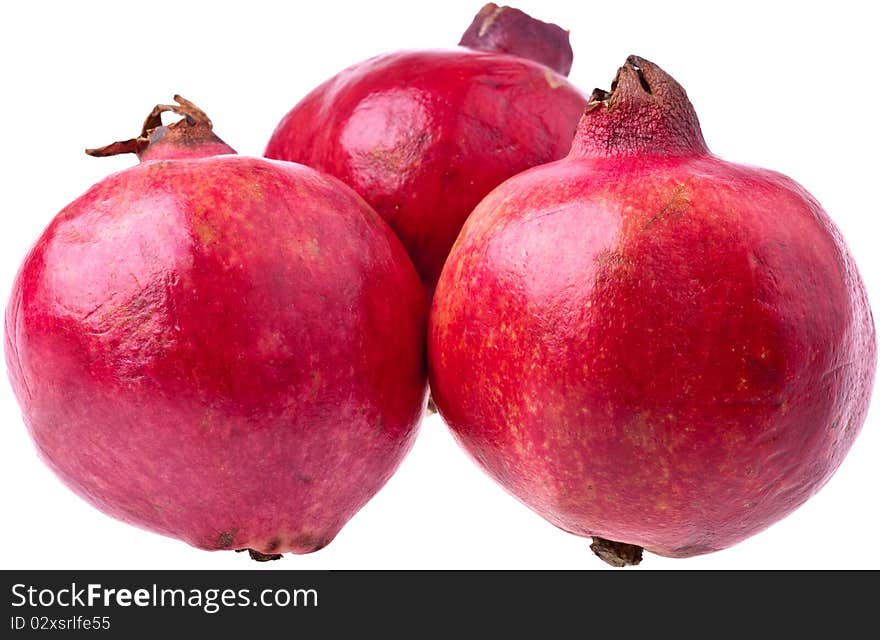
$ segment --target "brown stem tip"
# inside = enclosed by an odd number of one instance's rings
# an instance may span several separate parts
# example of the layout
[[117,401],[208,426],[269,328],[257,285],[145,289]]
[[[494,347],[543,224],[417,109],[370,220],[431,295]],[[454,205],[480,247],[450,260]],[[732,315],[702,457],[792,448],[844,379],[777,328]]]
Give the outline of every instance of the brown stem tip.
[[250,548],[245,549],[237,549],[236,552],[242,552],[247,551],[251,559],[258,562],[266,562],[271,561],[278,560],[282,558],[282,554],[266,554],[262,553]]
[[[152,145],[161,141],[167,146],[169,143],[190,146],[207,143],[221,147],[227,146],[213,132],[213,124],[204,111],[188,100],[178,95],[174,95],[175,104],[157,104],[145,119],[139,137],[115,142],[102,147],[86,149],[87,154],[94,157],[104,157],[128,153],[134,153],[142,159],[145,152]],[[167,125],[162,124],[162,114],[168,112],[181,116],[181,120]]]
[[542,22],[515,8],[488,3],[480,10],[460,40],[459,45],[478,50],[505,53],[532,60],[544,65],[565,76],[569,74],[574,56],[569,41],[569,32],[554,24]]
[[642,558],[643,548],[639,546],[625,543],[617,542],[594,536],[590,549],[601,559],[611,566],[618,567],[637,565],[641,562]]

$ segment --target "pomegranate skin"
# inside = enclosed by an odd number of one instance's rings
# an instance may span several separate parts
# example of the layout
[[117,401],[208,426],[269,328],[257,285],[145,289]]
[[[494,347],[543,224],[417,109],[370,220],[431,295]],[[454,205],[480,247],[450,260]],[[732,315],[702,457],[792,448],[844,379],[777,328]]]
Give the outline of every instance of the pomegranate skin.
[[[564,78],[572,61],[566,33],[553,25],[537,24],[563,32],[569,59],[558,63],[561,74],[516,52],[546,60],[530,47],[537,38],[513,33],[505,43],[505,51],[477,49],[473,25],[463,40],[470,46],[451,50],[424,50],[389,53],[356,64],[314,89],[281,120],[264,150],[267,157],[303,163],[340,178],[362,195],[396,232],[412,258],[429,293],[433,291],[447,254],[469,213],[491,189],[522,170],[566,156],[587,98]],[[498,7],[478,15],[475,24],[484,19],[501,28],[508,25],[492,11],[516,11]],[[556,30],[546,36],[554,49],[563,48]],[[526,29],[516,21],[509,28]]]
[[427,393],[424,343],[427,312],[424,289],[398,238],[358,195],[338,181],[304,166],[225,154],[215,157],[149,161],[108,177],[64,209],[40,237],[17,276],[6,313],[6,356],[11,382],[40,455],[74,491],[109,515],[204,549],[250,549],[257,559],[275,558],[260,554],[307,553],[322,548],[389,478],[413,442]]
[[865,290],[842,237],[818,202],[791,179],[771,171],[728,163],[708,152],[691,106],[680,86],[655,65],[633,56],[619,72],[611,93],[596,91],[568,158],[524,172],[495,189],[473,212],[451,252],[434,296],[429,329],[429,374],[433,400],[458,440],[480,465],[507,490],[550,522],[572,533],[644,548],[666,556],[685,557],[727,548],[783,518],[824,485],[842,461],[865,420],[876,364],[876,337]]

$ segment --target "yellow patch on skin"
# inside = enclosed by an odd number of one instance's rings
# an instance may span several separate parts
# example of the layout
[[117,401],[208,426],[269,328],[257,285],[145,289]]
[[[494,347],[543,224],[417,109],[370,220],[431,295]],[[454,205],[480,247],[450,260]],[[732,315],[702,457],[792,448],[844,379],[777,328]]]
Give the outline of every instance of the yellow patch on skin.
[[554,90],[564,85],[564,81],[559,78],[553,71],[549,69],[545,69],[544,74],[545,79],[550,88]]
[[[523,438],[518,436],[513,440],[514,448],[517,454],[521,458],[530,458],[532,449],[531,442],[523,439]],[[516,430],[519,432],[519,429]]]
[[215,230],[212,225],[202,220],[198,220],[194,225],[194,230],[200,241],[204,245],[212,244],[216,239],[217,235]]
[[533,400],[532,396],[526,396],[525,401],[526,407],[529,413],[533,415],[537,415],[539,407]]
[[317,238],[310,238],[306,239],[294,238],[287,244],[287,248],[291,256],[297,256],[301,258],[309,260],[314,259],[320,256],[321,251],[319,242]]
[[243,182],[240,188],[242,188],[248,192],[256,200],[261,200],[264,195],[264,190],[262,184],[255,180],[247,180]]

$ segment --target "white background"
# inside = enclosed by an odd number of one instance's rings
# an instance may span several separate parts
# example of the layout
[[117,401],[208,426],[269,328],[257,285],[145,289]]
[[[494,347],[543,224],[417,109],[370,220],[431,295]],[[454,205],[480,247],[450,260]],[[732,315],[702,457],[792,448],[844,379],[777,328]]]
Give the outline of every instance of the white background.
[[[350,64],[391,49],[454,46],[480,6],[480,1],[316,2],[250,0],[242,3],[46,2],[3,3],[0,15],[2,232],[0,236],[0,290],[5,304],[16,269],[30,245],[58,210],[104,176],[135,163],[134,156],[92,160],[81,150],[136,135],[149,108],[179,92],[209,112],[218,134],[241,153],[259,155],[279,118],[315,85]],[[660,64],[686,87],[699,115],[709,147],[724,158],[779,170],[797,179],[819,199],[847,237],[876,308],[880,303],[878,134],[877,19],[871,2],[749,2],[599,2],[524,0],[514,6],[570,29],[575,60],[570,79],[585,91],[607,86],[628,54],[638,54]],[[322,552],[258,566],[265,570],[355,568],[606,568],[588,549],[588,541],[554,528],[500,489],[460,451],[437,415],[425,421],[415,448],[389,483]],[[205,552],[107,518],[67,490],[37,458],[5,376],[0,382],[0,568],[255,568],[245,554]],[[684,561],[648,555],[638,569],[769,568],[880,568],[880,554],[872,548],[880,536],[880,399],[876,399],[864,429],[838,473],[822,491],[787,519],[729,550]]]

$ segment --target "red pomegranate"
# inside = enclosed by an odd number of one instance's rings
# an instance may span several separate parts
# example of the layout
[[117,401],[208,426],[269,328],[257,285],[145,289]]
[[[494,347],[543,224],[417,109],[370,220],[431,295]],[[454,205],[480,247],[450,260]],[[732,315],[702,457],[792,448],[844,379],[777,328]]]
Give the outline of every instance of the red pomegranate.
[[[96,156],[135,151],[143,163],[104,179],[58,214],[28,255],[16,279],[6,314],[6,356],[12,383],[27,424],[43,458],[73,490],[109,515],[209,550],[248,548],[255,559],[272,559],[284,552],[307,553],[322,548],[389,478],[412,443],[427,395],[424,350],[427,313],[426,296],[410,260],[392,231],[359,196],[337,180],[300,165],[239,156],[212,133],[210,121],[192,104],[180,99],[180,105],[157,107],[147,120],[142,137],[89,152]],[[163,127],[160,113],[171,109],[184,119]]]
[[638,563],[643,548],[665,556],[685,557],[726,548],[780,520],[822,487],[843,460],[865,419],[876,363],[875,331],[863,284],[840,234],[816,200],[792,180],[775,172],[726,162],[708,152],[694,111],[682,87],[653,63],[631,56],[619,71],[610,92],[594,91],[567,159],[526,171],[497,188],[474,210],[452,250],[433,299],[429,332],[429,370],[433,400],[461,443],[492,476],[520,500],[563,530],[594,538],[593,550],[612,564]]
[[284,117],[269,140],[266,157],[300,162],[338,177],[359,192],[393,228],[406,247],[428,290],[432,292],[449,250],[470,211],[493,187],[527,168],[564,157],[586,103],[585,96],[565,80],[573,59],[567,33],[557,26],[536,20],[515,9],[486,4],[464,35],[458,49],[396,52],[376,57],[349,68],[317,87]]

